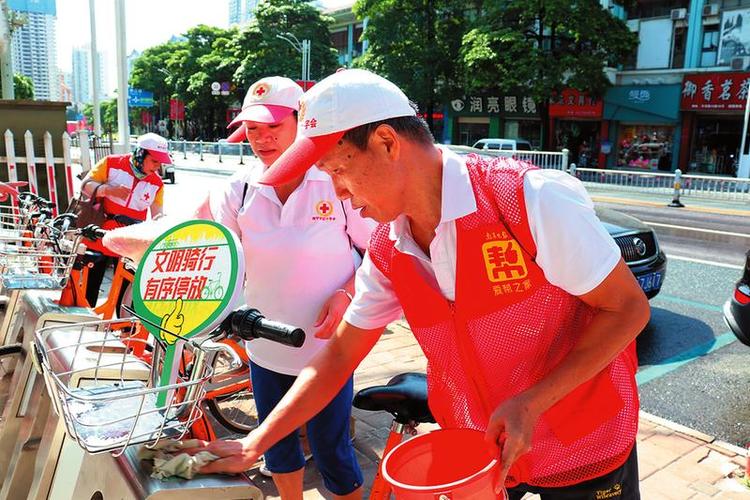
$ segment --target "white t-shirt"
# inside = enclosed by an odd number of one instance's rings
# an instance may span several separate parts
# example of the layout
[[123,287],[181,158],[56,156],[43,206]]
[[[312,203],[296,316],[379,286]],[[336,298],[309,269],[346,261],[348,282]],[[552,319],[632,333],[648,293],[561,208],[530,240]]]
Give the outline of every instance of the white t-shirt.
[[[581,182],[560,170],[533,170],[524,175],[524,195],[531,233],[537,248],[536,261],[548,281],[573,295],[580,296],[594,289],[609,275],[621,258],[620,250],[596,216],[591,200]],[[476,202],[465,160],[446,148],[442,148],[443,166],[441,219],[429,248],[431,259],[422,251],[412,237],[407,219],[402,215],[390,224],[390,238],[400,252],[414,256],[423,268],[427,277],[446,299],[455,301],[456,261],[456,233],[455,220],[476,211]],[[344,317],[347,322],[359,328],[370,329],[380,328],[401,317],[402,310],[391,283],[373,263],[368,253],[357,272],[355,296]]]
[[306,332],[306,340],[301,348],[288,347],[265,339],[255,339],[246,344],[251,360],[264,368],[288,375],[296,375],[326,342],[313,336],[315,329],[313,325],[325,301],[351,278],[360,262],[359,255],[350,245],[365,249],[376,222],[361,217],[348,203],[337,200],[330,177],[316,168],[309,169],[302,183],[282,206],[273,188],[257,183],[263,167],[258,166],[230,177],[223,190],[210,193],[210,207],[214,220],[235,231],[242,241],[246,270],[245,297],[248,305],[259,310],[267,318],[297,326]]

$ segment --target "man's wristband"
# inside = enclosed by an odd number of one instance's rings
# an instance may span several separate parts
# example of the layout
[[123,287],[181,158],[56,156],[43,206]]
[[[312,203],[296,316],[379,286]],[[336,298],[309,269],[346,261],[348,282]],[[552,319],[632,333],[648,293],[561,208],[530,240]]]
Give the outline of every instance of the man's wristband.
[[337,294],[339,292],[343,293],[349,298],[350,302],[353,301],[353,297],[351,293],[350,293],[345,289],[341,288],[336,290]]

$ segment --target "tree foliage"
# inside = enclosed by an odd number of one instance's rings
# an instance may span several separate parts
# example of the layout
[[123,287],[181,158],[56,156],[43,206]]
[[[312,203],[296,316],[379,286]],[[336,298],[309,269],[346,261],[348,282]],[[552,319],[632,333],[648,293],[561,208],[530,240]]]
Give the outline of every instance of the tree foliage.
[[368,41],[368,49],[356,62],[357,66],[370,69],[398,84],[427,114],[428,123],[432,129],[432,115],[434,107],[460,94],[463,80],[459,55],[463,35],[468,28],[473,11],[471,2],[456,0],[357,0],[354,10],[358,18],[369,18],[363,37]]
[[235,40],[234,51],[240,62],[239,66],[234,76],[236,81],[246,88],[255,81],[265,76],[276,75],[297,79],[301,78],[301,54],[288,42],[277,36],[290,33],[300,41],[307,39],[311,41],[310,59],[310,75],[313,80],[319,80],[335,71],[337,64],[337,54],[330,41],[329,26],[333,19],[324,15],[307,0],[268,0],[259,4],[253,21]]
[[[548,122],[550,97],[568,87],[587,92],[594,96],[601,96],[610,84],[605,74],[605,67],[616,67],[628,57],[637,45],[637,36],[628,29],[626,25],[603,8],[598,0],[504,0],[500,2],[485,2],[485,14],[478,19],[475,27],[464,36],[461,53],[461,57],[470,78],[468,82],[470,89],[495,88],[505,91],[522,89],[536,101],[544,127]],[[542,135],[545,144],[547,134]]]
[[[214,140],[226,136],[226,109],[233,104],[241,103],[249,85],[264,76],[279,75],[299,79],[302,57],[285,41],[277,38],[277,34],[289,32],[301,40],[306,38],[312,40],[311,59],[311,76],[316,80],[336,70],[336,52],[331,46],[328,31],[329,20],[306,0],[269,0],[259,4],[254,21],[242,30],[235,28],[225,29],[203,25],[192,28],[180,39],[149,48],[135,61],[129,83],[133,87],[154,92],[154,114],[162,120],[169,117],[169,99],[176,98],[185,102],[188,124],[187,137]],[[211,87],[212,82],[227,82],[231,84],[230,95],[213,95]]]
[[[13,74],[14,88],[14,99],[20,100],[23,99],[34,99],[34,88],[33,81],[31,78],[21,74]],[[0,96],[2,93],[2,83],[0,80]]]

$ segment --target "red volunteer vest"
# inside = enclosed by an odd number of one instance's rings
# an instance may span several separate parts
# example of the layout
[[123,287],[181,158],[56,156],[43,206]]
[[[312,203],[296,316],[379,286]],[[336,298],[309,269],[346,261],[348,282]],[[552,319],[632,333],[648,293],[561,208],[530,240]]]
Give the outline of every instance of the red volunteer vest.
[[[138,179],[134,173],[130,161],[131,155],[112,155],[107,157],[107,183],[118,185],[130,186],[130,193],[125,202],[105,195],[102,201],[105,213],[109,216],[123,215],[139,221],[145,221],[148,215],[148,209],[154,201],[159,190],[163,188],[163,183],[160,177],[154,173],[148,175],[142,179]],[[93,242],[86,239],[86,246],[90,249],[98,251],[108,255],[114,256],[116,255],[104,248],[100,241]],[[105,229],[113,229],[125,225],[112,219],[107,219],[102,226]]]
[[[549,283],[535,261],[536,249],[528,224],[523,191],[523,175],[535,166],[503,158],[489,162],[472,155],[466,160],[478,210],[456,221],[457,239],[456,302],[450,302],[424,278],[414,257],[398,252],[389,238],[389,225],[380,225],[372,235],[369,251],[374,264],[390,279],[414,334],[428,361],[427,375],[430,408],[442,428],[459,427],[485,430],[491,413],[502,402],[526,390],[545,376],[570,352],[595,312],[578,298]],[[622,465],[630,453],[636,437],[639,405],[635,375],[637,363],[634,342],[603,370],[543,413],[534,429],[531,449],[512,466],[506,486],[525,483],[543,487],[560,487],[599,477]]]

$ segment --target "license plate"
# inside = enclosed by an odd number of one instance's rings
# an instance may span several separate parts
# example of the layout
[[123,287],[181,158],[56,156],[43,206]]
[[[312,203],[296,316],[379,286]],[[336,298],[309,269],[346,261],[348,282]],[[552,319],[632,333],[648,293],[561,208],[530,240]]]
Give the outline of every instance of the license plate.
[[654,272],[638,277],[637,280],[640,286],[644,292],[649,292],[660,287],[661,283],[662,276],[660,272]]

